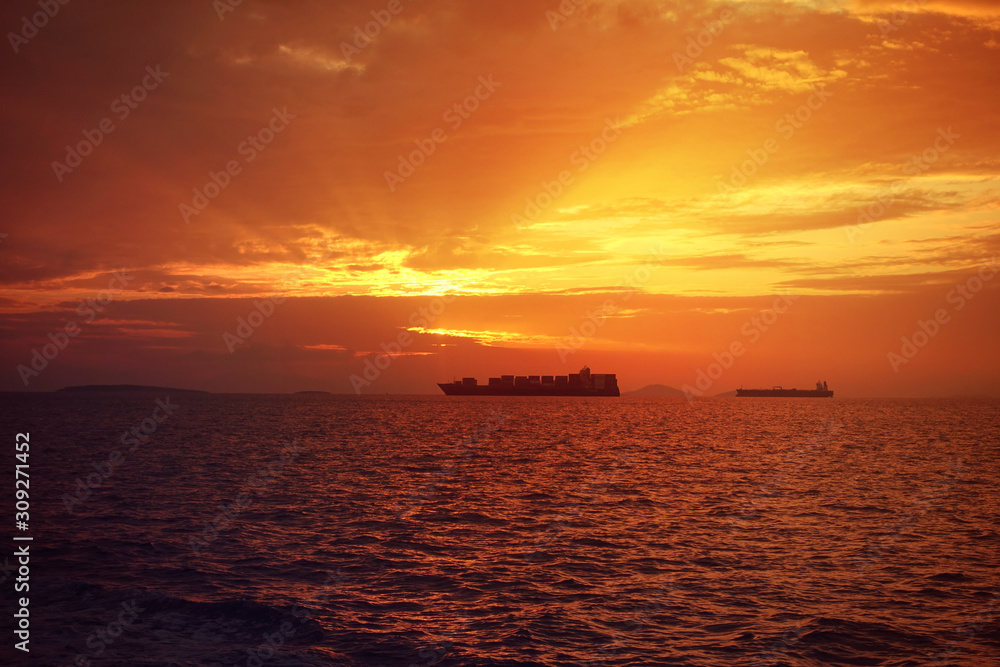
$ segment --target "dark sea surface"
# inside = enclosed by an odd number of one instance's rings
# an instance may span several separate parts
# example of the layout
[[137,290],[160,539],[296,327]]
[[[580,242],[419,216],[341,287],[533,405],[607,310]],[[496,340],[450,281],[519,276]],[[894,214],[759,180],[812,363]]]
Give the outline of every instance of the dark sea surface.
[[[14,433],[30,432],[31,516],[31,663],[45,666],[294,665],[1000,665],[1000,403],[992,400],[708,399],[689,404],[685,399],[369,397],[169,394],[170,416],[156,406],[162,393],[0,395],[6,454],[3,516],[12,518]],[[27,665],[11,647],[11,547],[3,548],[4,654]]]

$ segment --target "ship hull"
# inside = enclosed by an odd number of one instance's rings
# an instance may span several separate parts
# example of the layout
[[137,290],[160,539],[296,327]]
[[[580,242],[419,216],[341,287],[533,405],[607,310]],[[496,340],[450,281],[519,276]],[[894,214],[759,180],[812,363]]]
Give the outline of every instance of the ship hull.
[[468,386],[452,383],[439,383],[438,385],[446,395],[453,396],[591,396],[620,397],[620,391],[617,386],[605,389],[550,386],[540,386],[536,385],[521,387],[493,387],[485,385]]
[[825,398],[832,397],[834,393],[832,390],[808,390],[786,389],[737,389],[737,397],[804,397]]

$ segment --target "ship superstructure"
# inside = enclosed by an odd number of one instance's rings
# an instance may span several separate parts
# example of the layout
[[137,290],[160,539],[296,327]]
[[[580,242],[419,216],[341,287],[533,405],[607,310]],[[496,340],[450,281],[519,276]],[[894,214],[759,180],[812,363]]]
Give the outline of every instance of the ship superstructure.
[[579,373],[564,375],[505,375],[489,378],[486,385],[479,384],[476,378],[464,378],[448,383],[437,384],[446,395],[477,396],[508,395],[523,396],[621,396],[615,374],[592,374],[589,368],[585,366]]
[[737,389],[737,396],[742,397],[832,397],[834,392],[828,389],[825,381],[817,381],[815,390],[784,389],[778,385],[770,389]]

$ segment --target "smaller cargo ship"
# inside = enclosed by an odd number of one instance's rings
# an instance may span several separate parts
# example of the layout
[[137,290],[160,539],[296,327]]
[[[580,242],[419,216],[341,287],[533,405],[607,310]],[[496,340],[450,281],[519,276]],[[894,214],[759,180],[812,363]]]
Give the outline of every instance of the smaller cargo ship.
[[770,389],[745,389],[741,388],[737,390],[737,397],[832,397],[834,392],[828,389],[825,381],[816,382],[816,390],[785,389],[779,386],[776,386]]
[[579,373],[561,376],[545,375],[518,376],[506,375],[489,379],[487,385],[480,385],[476,378],[465,378],[448,383],[437,384],[447,396],[621,396],[615,374],[592,374],[586,365]]

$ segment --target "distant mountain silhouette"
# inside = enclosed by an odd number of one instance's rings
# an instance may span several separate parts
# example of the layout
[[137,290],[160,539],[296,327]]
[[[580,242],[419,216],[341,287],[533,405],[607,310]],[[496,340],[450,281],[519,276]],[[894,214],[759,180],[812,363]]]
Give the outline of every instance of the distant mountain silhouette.
[[70,386],[57,390],[57,392],[88,393],[111,392],[162,392],[185,393],[194,393],[207,394],[207,391],[171,388],[137,385],[86,385],[84,386]]
[[331,392],[318,390],[306,390],[294,392],[295,395],[331,395]]
[[684,396],[684,392],[676,388],[661,384],[651,384],[637,390],[628,392],[624,392],[622,396],[653,397],[661,397]]

